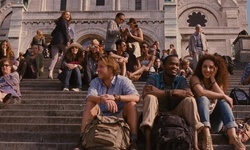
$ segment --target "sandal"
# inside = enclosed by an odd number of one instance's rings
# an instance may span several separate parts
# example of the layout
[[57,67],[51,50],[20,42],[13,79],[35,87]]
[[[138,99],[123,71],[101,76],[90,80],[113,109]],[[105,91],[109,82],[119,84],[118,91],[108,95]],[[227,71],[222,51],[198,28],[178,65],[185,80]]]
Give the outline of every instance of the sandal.
[[229,145],[230,144],[234,145],[235,150],[245,150],[246,149],[245,145],[241,142],[240,138],[236,136],[234,136],[233,141],[229,141]]
[[212,140],[211,136],[205,136],[207,137],[203,138],[202,143],[202,150],[213,150],[213,147]]

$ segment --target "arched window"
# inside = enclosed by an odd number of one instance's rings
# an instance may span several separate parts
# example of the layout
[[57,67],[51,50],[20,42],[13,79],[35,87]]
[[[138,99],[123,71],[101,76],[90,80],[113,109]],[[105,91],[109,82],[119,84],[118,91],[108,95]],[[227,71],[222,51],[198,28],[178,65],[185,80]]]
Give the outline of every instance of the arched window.
[[206,19],[204,14],[203,16],[201,12],[193,12],[192,14],[188,16],[188,18],[187,22],[189,23],[189,27],[194,27],[198,24],[200,24],[202,26],[206,26],[207,19]]

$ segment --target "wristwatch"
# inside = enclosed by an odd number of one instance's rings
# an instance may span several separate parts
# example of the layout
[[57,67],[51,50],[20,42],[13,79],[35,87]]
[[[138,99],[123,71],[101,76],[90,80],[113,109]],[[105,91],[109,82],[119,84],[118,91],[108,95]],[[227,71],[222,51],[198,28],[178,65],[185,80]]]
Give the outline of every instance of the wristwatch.
[[113,95],[115,99],[115,101],[120,101],[120,96],[116,94]]

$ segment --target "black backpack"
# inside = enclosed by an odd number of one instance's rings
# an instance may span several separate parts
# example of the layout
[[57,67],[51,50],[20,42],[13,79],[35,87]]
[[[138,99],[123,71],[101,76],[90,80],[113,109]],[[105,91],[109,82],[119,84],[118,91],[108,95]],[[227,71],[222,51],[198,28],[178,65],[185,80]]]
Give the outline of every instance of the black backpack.
[[179,116],[175,115],[167,114],[163,114],[159,115],[155,118],[154,125],[151,131],[151,142],[152,148],[150,149],[161,150],[191,150],[193,142],[193,136],[194,132],[192,128],[193,127],[188,126],[185,120]]
[[250,103],[250,98],[246,92],[242,89],[235,87],[235,88],[231,90],[230,96],[233,100],[233,104],[236,105],[249,105]]

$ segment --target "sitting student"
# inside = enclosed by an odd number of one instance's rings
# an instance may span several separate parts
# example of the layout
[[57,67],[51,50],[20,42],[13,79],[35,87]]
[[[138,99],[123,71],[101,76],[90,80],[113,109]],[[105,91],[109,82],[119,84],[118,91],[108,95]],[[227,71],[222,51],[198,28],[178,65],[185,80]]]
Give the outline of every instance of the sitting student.
[[20,104],[21,100],[20,86],[19,84],[20,82],[18,73],[14,70],[13,65],[11,60],[7,58],[4,58],[0,60],[0,65],[1,69],[0,74],[0,108],[2,108],[8,104],[13,99],[15,99],[14,104],[17,102],[19,102]]
[[74,42],[68,46],[64,57],[62,61],[62,65],[61,80],[63,85],[63,91],[69,91],[70,81],[70,80],[73,76],[73,79],[72,80],[76,81],[76,84],[71,86],[74,86],[74,88],[72,88],[72,92],[73,91],[79,92],[82,88],[82,82],[81,71],[83,68],[81,65],[83,58],[82,46],[79,44],[75,42]]
[[155,60],[156,56],[152,55],[149,54],[149,47],[147,43],[142,43],[141,50],[142,55],[141,56],[137,58],[137,68],[135,72],[127,72],[128,76],[131,80],[138,80],[140,78],[141,81],[146,80],[149,74],[149,71],[151,67],[152,67]]
[[201,120],[201,121],[205,126],[202,131],[202,138],[203,136],[202,145],[202,149],[213,150],[212,138],[210,132],[215,133],[219,132],[222,128],[223,124],[226,132],[229,138],[229,143],[233,145],[236,150],[245,150],[245,146],[240,140],[236,133],[237,124],[235,123],[235,119],[232,111],[233,103],[232,98],[226,95],[224,91],[227,91],[228,84],[229,82],[228,73],[225,62],[220,56],[217,56],[206,54],[200,58],[198,62],[195,70],[194,75],[190,80],[190,84],[195,95]]
[[16,63],[18,67],[19,65],[21,61],[21,60],[25,58],[24,55],[24,53],[23,52],[19,52],[19,55],[17,59],[16,60],[17,63]]
[[162,65],[161,62],[162,62],[160,58],[156,58],[155,62],[154,63],[153,69],[150,70],[153,70],[149,72],[152,74],[153,73],[157,73],[157,74],[163,71]]
[[16,58],[13,50],[11,46],[9,41],[7,40],[3,40],[0,44],[0,59],[5,58],[3,57],[9,58],[12,62],[13,66],[15,70],[17,69]]
[[129,56],[128,58],[128,62],[126,63],[126,67],[127,71],[132,72],[136,71],[137,67],[137,60],[135,54],[134,56],[134,52],[135,46],[130,43],[128,43],[127,46],[127,52]]
[[39,52],[38,45],[33,45],[30,52],[31,52],[29,56],[28,56],[24,59],[21,60],[19,65],[17,69],[17,72],[19,73],[19,77],[21,81],[23,78],[34,79],[38,77],[36,76],[42,76],[44,72],[44,59],[42,54],[40,53]]
[[164,59],[163,64],[163,72],[158,74],[154,74],[149,77],[145,86],[143,90],[143,118],[140,127],[145,135],[146,139],[146,150],[151,150],[150,136],[150,132],[153,126],[154,120],[158,113],[161,112],[167,111],[174,115],[178,115],[184,118],[187,122],[195,131],[194,136],[194,149],[198,149],[198,145],[197,132],[202,129],[204,125],[200,121],[196,102],[185,78],[181,76],[178,76],[179,66],[179,60],[177,55],[169,55]]
[[180,59],[180,75],[188,79],[189,81],[190,79],[194,73],[192,69],[190,67],[190,61],[186,59]]
[[161,61],[162,61],[169,55],[169,51],[171,50],[167,49],[169,50],[164,49],[162,50],[162,54]]
[[[130,148],[131,150],[136,146],[135,142],[137,138],[137,110],[136,103],[139,102],[139,96],[138,92],[132,82],[128,78],[119,75],[120,71],[119,65],[116,60],[108,56],[104,56],[99,59],[97,69],[98,73],[98,77],[91,81],[87,96],[86,105],[83,113],[81,129],[81,133],[84,134],[84,131],[87,124],[91,122],[96,115],[100,115],[121,117],[125,118],[130,128],[131,132],[131,144]],[[81,145],[81,140],[79,146]]]
[[[117,55],[121,56],[125,58],[128,58],[129,56],[130,55],[126,52],[127,46],[125,40],[118,40],[117,42],[116,40],[117,54]],[[126,75],[126,69],[127,71],[126,64],[128,63],[128,59],[118,59],[118,62],[120,66],[121,70],[121,75],[124,76]]]
[[99,51],[99,43],[96,39],[92,40],[91,45],[86,48],[85,55],[83,63],[84,73],[84,80],[83,78],[85,84],[89,86],[89,84],[93,78],[97,77],[97,64],[99,59],[101,55]]

